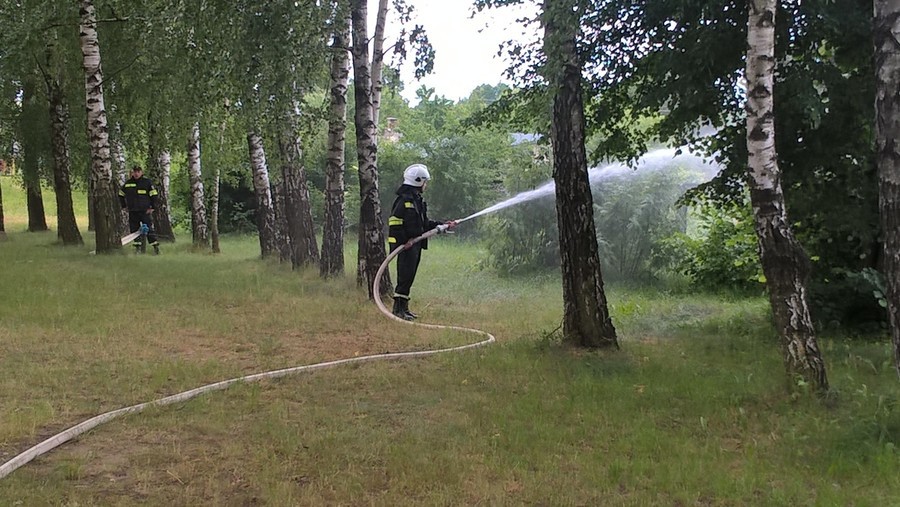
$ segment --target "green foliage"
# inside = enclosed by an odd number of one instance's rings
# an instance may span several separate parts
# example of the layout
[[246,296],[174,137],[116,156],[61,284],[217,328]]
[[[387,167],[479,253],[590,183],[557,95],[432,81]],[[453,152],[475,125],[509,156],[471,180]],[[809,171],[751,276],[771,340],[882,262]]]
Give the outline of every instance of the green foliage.
[[874,268],[866,268],[860,271],[837,269],[832,270],[830,276],[823,279],[816,279],[810,284],[809,291],[814,316],[818,322],[832,328],[840,327],[865,334],[880,333],[887,327],[887,305],[884,276]]
[[665,170],[629,173],[617,178],[606,178],[593,187],[595,220],[601,261],[605,277],[608,273],[612,279],[645,280],[651,277],[651,253],[659,241],[677,231],[684,231],[686,227],[686,211],[676,204],[686,188],[697,184],[701,176],[684,168],[673,167]]
[[658,270],[671,270],[688,276],[697,287],[709,290],[733,289],[744,290],[762,290],[764,279],[759,261],[752,214],[748,203],[715,203],[711,201],[703,201],[691,207],[691,229],[687,232],[676,233],[666,238],[657,245],[653,253],[653,262]]

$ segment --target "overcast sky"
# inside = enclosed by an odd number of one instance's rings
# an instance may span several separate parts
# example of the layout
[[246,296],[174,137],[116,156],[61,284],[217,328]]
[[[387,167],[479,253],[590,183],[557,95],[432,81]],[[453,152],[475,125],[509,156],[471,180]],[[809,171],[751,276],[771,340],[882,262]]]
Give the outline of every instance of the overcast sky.
[[[501,42],[512,39],[523,40],[523,27],[514,21],[526,11],[518,8],[506,8],[492,9],[470,16],[472,9],[470,0],[407,0],[409,4],[414,6],[416,11],[414,23],[423,25],[436,52],[434,72],[418,82],[414,81],[412,59],[405,63],[401,75],[406,87],[402,95],[410,101],[415,102],[415,92],[422,84],[435,89],[437,94],[455,101],[467,97],[475,87],[481,84],[495,84],[506,81],[502,75],[507,66],[506,59],[496,56]],[[389,13],[388,32],[396,34],[398,30],[396,16],[392,19]],[[373,17],[378,2],[370,2],[370,13]]]

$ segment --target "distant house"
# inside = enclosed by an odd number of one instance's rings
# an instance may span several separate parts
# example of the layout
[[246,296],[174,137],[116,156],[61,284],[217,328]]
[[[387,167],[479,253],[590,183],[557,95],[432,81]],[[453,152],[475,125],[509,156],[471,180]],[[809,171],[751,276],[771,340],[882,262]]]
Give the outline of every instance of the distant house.
[[381,139],[391,143],[398,143],[402,136],[402,133],[398,131],[399,123],[399,119],[392,117],[388,117],[386,120],[386,124],[381,134]]

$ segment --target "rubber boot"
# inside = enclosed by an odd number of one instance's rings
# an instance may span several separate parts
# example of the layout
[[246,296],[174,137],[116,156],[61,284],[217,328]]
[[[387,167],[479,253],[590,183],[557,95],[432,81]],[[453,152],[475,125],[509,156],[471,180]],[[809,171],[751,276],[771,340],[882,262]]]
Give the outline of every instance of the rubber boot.
[[154,243],[153,245],[152,243],[153,250],[153,254],[155,255],[159,255],[160,253],[159,245],[158,243]]
[[418,315],[409,310],[408,305],[409,303],[407,299],[405,307],[405,311],[406,315],[412,319],[417,319]]
[[398,297],[394,297],[394,303],[392,312],[394,316],[398,317],[404,320],[410,321],[414,318],[408,315],[408,300],[404,298]]

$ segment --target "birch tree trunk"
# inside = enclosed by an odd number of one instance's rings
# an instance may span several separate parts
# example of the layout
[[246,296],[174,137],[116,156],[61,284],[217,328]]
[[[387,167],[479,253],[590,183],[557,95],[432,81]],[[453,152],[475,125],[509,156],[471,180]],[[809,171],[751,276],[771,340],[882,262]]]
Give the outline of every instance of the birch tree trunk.
[[881,226],[884,236],[884,273],[886,282],[888,311],[895,365],[900,376],[900,3],[895,0],[874,0],[875,16],[874,39],[876,62],[876,159],[879,181],[879,199]]
[[211,251],[214,253],[221,253],[218,223],[219,215],[219,204],[221,172],[217,165],[213,170],[212,184],[210,190],[210,204],[209,225],[211,244]]
[[170,189],[171,155],[164,145],[166,140],[160,131],[160,126],[155,111],[151,108],[148,118],[148,157],[147,164],[149,177],[157,186],[158,191],[156,209],[153,214],[154,228],[158,238],[165,241],[174,242],[175,238],[172,223],[169,202]]
[[[117,194],[120,188],[124,185],[128,177],[127,160],[124,143],[122,140],[122,133],[121,124],[116,123],[114,130],[114,134],[111,139],[111,153],[116,185],[115,189]],[[128,209],[120,209],[120,232],[124,235],[130,233]]]
[[275,239],[275,217],[269,178],[268,170],[262,138],[256,132],[250,132],[247,136],[251,166],[253,173],[253,181],[257,203],[256,218],[262,257],[267,258],[277,253],[277,247]]
[[291,261],[292,254],[291,239],[288,230],[288,224],[285,197],[285,185],[283,180],[271,183],[273,205],[275,212],[275,240],[280,262]]
[[118,215],[120,210],[111,168],[108,126],[104,102],[100,47],[96,28],[97,24],[93,0],[80,0],[80,34],[85,82],[87,121],[91,154],[91,176],[93,199],[96,252],[101,253],[121,250],[121,239],[118,228]]
[[593,201],[589,182],[585,146],[585,124],[582,91],[582,67],[577,55],[576,38],[581,19],[574,0],[544,0],[544,49],[547,56],[548,78],[554,96],[551,124],[556,195],[564,305],[563,334],[566,341],[582,347],[618,347],[616,332],[609,314],[603,283],[593,216]]
[[810,268],[808,258],[793,234],[787,215],[775,145],[775,123],[773,94],[775,62],[775,17],[777,0],[749,0],[748,45],[746,78],[748,87],[747,114],[747,142],[749,158],[750,190],[760,257],[776,327],[779,334],[784,362],[791,381],[798,376],[822,392],[828,389],[825,366],[821,356],[808,306],[806,284]]
[[335,30],[332,52],[329,125],[328,129],[325,192],[325,215],[323,229],[322,254],[320,260],[320,275],[325,278],[344,274],[343,234],[345,203],[345,183],[344,179],[345,163],[345,143],[347,96],[349,72],[349,54],[347,50],[350,44],[350,20],[344,17]]
[[[360,195],[360,217],[358,266],[357,281],[366,283],[370,299],[374,297],[374,283],[378,268],[386,257],[384,227],[378,188],[376,126],[374,120],[372,102],[372,88],[368,55],[367,12],[366,0],[351,0],[352,36],[352,56],[354,72],[355,97],[355,124]],[[381,295],[392,293],[393,289],[387,270],[385,270],[380,285]]]
[[73,205],[70,180],[71,164],[68,136],[69,113],[62,88],[58,80],[50,79],[48,83],[48,94],[50,109],[51,134],[54,165],[54,187],[56,196],[58,236],[64,245],[83,245],[83,240],[77,225]]
[[201,168],[200,126],[196,121],[191,130],[188,146],[188,169],[191,188],[191,209],[192,239],[194,247],[205,249],[209,248],[209,239],[204,191]]
[[[211,249],[212,253],[221,253],[218,223],[219,217],[219,204],[221,175],[220,162],[213,167],[212,183],[210,193],[210,216],[209,223],[210,227]],[[227,119],[224,117],[220,125],[219,138],[219,149],[222,150],[224,145],[225,133],[227,125]]]
[[384,41],[388,6],[388,0],[379,0],[373,44],[372,65],[371,77],[372,85],[373,120],[376,127],[376,135],[379,129],[379,122],[381,98],[383,86]]
[[3,209],[2,186],[0,184],[0,242],[7,239],[5,228],[5,221]]
[[319,257],[318,246],[316,242],[307,177],[302,161],[302,150],[301,139],[297,136],[293,121],[290,113],[285,121],[287,125],[284,133],[279,141],[279,147],[283,164],[282,169],[282,177],[284,196],[285,217],[290,247],[290,258],[294,269],[318,262]]

